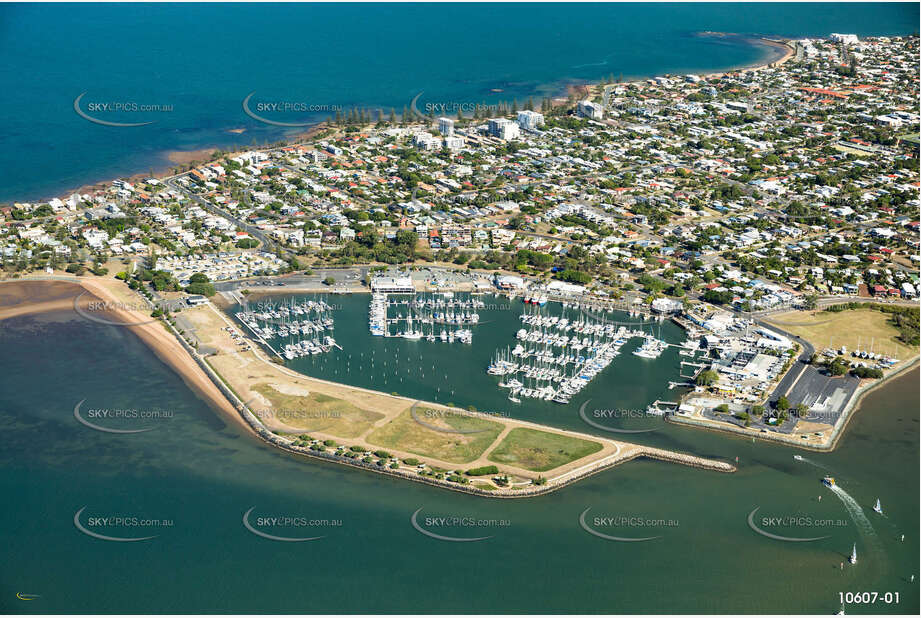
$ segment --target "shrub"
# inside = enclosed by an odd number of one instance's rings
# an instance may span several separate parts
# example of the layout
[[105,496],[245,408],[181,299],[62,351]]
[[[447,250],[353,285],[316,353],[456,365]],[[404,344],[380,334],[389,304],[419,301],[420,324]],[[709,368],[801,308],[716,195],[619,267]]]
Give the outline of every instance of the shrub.
[[186,293],[201,295],[209,297],[214,295],[216,292],[213,284],[205,282],[193,282],[185,288]]
[[883,371],[877,368],[859,367],[852,370],[851,373],[856,376],[862,379],[867,378],[879,379],[883,377]]
[[469,469],[464,473],[468,476],[482,476],[486,475],[497,474],[499,471],[498,467],[494,465],[490,465],[481,467]]
[[695,379],[695,384],[702,386],[709,386],[715,383],[719,379],[719,375],[716,371],[712,370],[705,370],[698,375]]

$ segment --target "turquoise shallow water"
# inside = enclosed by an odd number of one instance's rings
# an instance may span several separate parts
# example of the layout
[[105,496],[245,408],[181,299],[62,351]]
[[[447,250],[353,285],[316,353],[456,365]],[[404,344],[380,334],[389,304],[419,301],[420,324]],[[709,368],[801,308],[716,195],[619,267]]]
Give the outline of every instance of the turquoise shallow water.
[[[906,580],[918,571],[918,371],[869,396],[835,453],[806,456],[824,468],[792,460],[793,450],[669,425],[643,439],[699,453],[740,458],[739,473],[724,475],[642,460],[605,472],[550,495],[531,500],[491,501],[289,456],[249,438],[217,416],[129,332],[83,321],[69,313],[4,321],[0,341],[0,422],[5,430],[0,460],[0,489],[5,497],[0,521],[5,560],[0,575],[0,612],[125,612],[659,612],[837,612],[839,591],[899,591],[901,604],[868,608],[875,613],[918,613],[917,587]],[[103,408],[171,411],[168,419],[98,421],[111,427],[150,427],[153,431],[131,435],[99,433],[76,422],[73,405],[84,399],[83,412]],[[756,506],[760,516],[805,516],[845,523],[820,526],[760,524],[768,531],[788,536],[830,536],[819,542],[783,543],[754,534],[745,519]],[[252,507],[254,516],[336,520],[342,525],[275,526],[252,519],[260,530],[286,536],[326,536],[320,540],[302,543],[273,542],[246,531],[241,516]],[[818,483],[827,468],[864,509],[873,529],[858,529],[842,502]],[[104,542],[81,533],[73,524],[74,514],[83,507],[82,526],[115,536],[158,535],[147,542]],[[167,519],[169,527],[93,526],[94,517]],[[444,542],[422,535],[411,527],[410,516],[421,507],[420,524],[429,531],[461,537],[493,536],[480,542]],[[593,536],[579,526],[578,517],[588,507],[588,526],[609,535],[662,538],[646,542],[613,542]],[[506,521],[509,525],[438,525],[430,516]],[[837,568],[855,541],[861,556],[857,567]],[[458,386],[458,403],[483,391],[471,374],[470,390]],[[655,395],[650,379],[632,373],[628,383]],[[609,526],[594,517],[642,517],[643,521]],[[530,413],[562,427],[571,422],[559,408],[554,419]],[[880,496],[888,514],[882,519],[868,508]],[[339,321],[337,340],[347,342],[346,321]],[[41,595],[34,601],[17,601],[16,592]],[[869,609],[848,605],[848,613],[865,613]],[[619,388],[603,374],[605,388]],[[354,327],[366,334],[364,319]]]
[[[255,92],[253,101],[326,106],[402,108],[422,91],[421,104],[465,105],[559,94],[565,84],[614,76],[632,77],[723,69],[765,61],[772,51],[751,44],[751,36],[826,36],[832,32],[855,32],[863,36],[917,33],[918,5],[910,3],[851,3],[527,4],[460,5],[456,4],[103,4],[3,4],[0,8],[0,106],[6,110],[0,128],[0,200],[12,201],[47,198],[87,183],[166,168],[165,151],[260,144],[281,138],[290,130],[259,123],[243,113],[242,100]],[[156,122],[147,126],[123,128],[93,124],[74,113],[74,101],[82,92],[81,110],[102,103],[173,106],[170,112],[101,112],[95,116],[115,122]],[[333,111],[267,114],[283,122],[317,121]],[[697,36],[705,31],[737,34],[723,37]]]

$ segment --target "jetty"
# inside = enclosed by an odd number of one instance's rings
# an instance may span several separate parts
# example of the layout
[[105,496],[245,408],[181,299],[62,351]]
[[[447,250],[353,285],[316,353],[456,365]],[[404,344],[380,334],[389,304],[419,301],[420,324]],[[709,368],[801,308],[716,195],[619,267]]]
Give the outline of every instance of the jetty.
[[657,358],[667,347],[666,343],[641,330],[588,313],[580,309],[577,313],[571,313],[565,306],[562,315],[554,315],[540,311],[541,299],[536,304],[531,302],[520,316],[523,327],[516,332],[518,343],[513,349],[499,350],[486,370],[488,374],[502,377],[498,387],[509,389],[508,400],[520,404],[521,397],[542,399],[565,404],[618,356],[621,348],[631,338],[644,337],[644,344],[632,353],[645,358]]
[[[486,305],[481,299],[473,297],[458,299],[450,292],[428,295],[423,294],[415,295],[410,298],[391,298],[388,293],[374,292],[369,307],[369,327],[371,335],[385,337],[396,337],[413,340],[425,339],[430,342],[438,341],[451,343],[458,342],[467,344],[472,343],[473,334],[472,327],[478,324],[480,318],[476,310]],[[390,326],[397,326],[398,332],[392,332]],[[396,315],[391,315],[391,308],[397,309]]]
[[[331,315],[331,307],[323,300],[309,300],[298,304],[292,303],[277,305],[269,304],[250,309],[248,305],[244,305],[244,310],[236,313],[236,318],[265,346],[275,355],[290,360],[305,356],[329,352],[333,348],[341,350],[341,347],[330,334],[335,325]],[[271,340],[279,341],[280,350],[270,343]]]

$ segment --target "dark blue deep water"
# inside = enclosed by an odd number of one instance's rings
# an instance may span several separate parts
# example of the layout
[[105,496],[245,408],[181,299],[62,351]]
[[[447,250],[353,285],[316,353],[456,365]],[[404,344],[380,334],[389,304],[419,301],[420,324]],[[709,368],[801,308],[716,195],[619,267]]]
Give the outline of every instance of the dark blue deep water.
[[[832,32],[855,32],[863,36],[916,33],[919,11],[915,3],[693,4],[473,4],[301,4],[5,4],[0,7],[0,201],[46,199],[91,182],[168,167],[166,152],[216,146],[260,144],[284,137],[286,129],[261,123],[243,114],[241,100],[254,91],[253,103],[285,103],[308,106],[365,106],[400,112],[420,90],[428,103],[470,104],[559,94],[568,83],[621,75],[626,78],[666,73],[718,70],[769,60],[772,49],[752,43],[752,36],[826,36]],[[103,104],[172,106],[172,112],[98,112],[95,116],[115,122],[155,122],[146,126],[125,128],[96,125],[75,114],[74,101],[82,92],[81,109]],[[268,116],[286,122],[319,121],[332,113],[295,110]],[[702,32],[735,33],[730,37],[700,36]]]

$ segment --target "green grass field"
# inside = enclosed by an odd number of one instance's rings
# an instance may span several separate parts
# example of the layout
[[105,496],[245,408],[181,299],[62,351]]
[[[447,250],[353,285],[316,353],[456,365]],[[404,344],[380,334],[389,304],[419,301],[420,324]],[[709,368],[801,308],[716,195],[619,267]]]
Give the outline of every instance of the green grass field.
[[547,471],[602,450],[602,444],[574,437],[525,428],[514,428],[505,438],[489,455],[488,460],[501,464],[507,464],[534,471]]
[[827,347],[839,348],[843,345],[850,351],[855,350],[859,343],[861,350],[869,350],[872,344],[874,352],[880,352],[896,356],[901,360],[907,359],[918,353],[917,349],[913,349],[898,340],[899,330],[890,321],[890,315],[871,309],[853,309],[837,312],[821,311],[783,314],[770,317],[766,321],[774,324],[786,331],[799,336],[808,341],[820,352]]
[[[343,400],[318,393],[312,393],[307,396],[285,395],[265,383],[252,387],[272,403],[270,410],[278,420],[291,427],[301,429],[306,432],[315,431],[343,438],[353,438],[359,436],[376,422],[384,417],[383,414],[363,409]],[[249,406],[257,412],[260,406],[254,403]]]
[[[466,463],[476,460],[495,440],[504,427],[501,423],[477,417],[465,416],[459,413],[442,410],[422,410],[420,405],[415,414],[420,422],[415,421],[408,409],[388,423],[378,428],[368,436],[368,441],[375,445],[397,449],[454,463]],[[425,425],[442,429],[455,430],[476,433],[455,433],[435,430]]]

